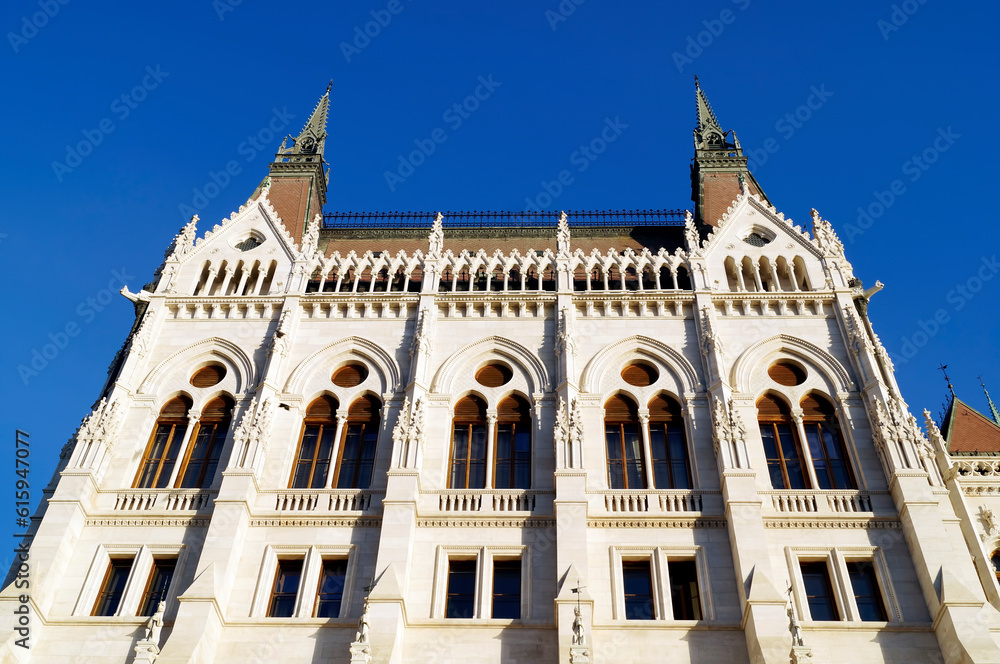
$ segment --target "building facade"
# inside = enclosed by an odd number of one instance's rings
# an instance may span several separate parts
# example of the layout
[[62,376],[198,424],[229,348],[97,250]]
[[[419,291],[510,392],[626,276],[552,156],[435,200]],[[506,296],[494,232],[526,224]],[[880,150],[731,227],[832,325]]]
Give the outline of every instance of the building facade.
[[699,87],[692,178],[694,212],[654,211],[499,214],[323,214],[327,187],[323,158],[329,89],[299,136],[280,147],[266,179],[238,211],[203,233],[196,217],[177,235],[152,283],[126,296],[136,304],[136,323],[111,366],[102,397],[66,446],[30,536],[31,650],[18,647],[16,565],[1,595],[2,661],[53,664],[263,662],[807,662],[1000,663],[1000,590],[990,558],[1000,536],[989,501],[999,502],[996,458],[958,458],[930,418],[925,438],[899,392],[891,362],[867,318],[868,298],[830,224],[813,209],[810,234],[775,209],[752,175],[735,134],[723,131]]

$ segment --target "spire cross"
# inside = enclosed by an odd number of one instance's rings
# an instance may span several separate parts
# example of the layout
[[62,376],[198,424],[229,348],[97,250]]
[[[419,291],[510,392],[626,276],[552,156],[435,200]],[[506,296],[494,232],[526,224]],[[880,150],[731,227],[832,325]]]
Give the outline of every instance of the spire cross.
[[996,423],[1000,426],[1000,411],[992,400],[981,376],[977,377],[987,398],[991,413],[991,415]]
[[955,397],[954,389],[946,370],[948,365],[941,364],[938,368],[941,370],[944,375],[947,385],[952,397]]

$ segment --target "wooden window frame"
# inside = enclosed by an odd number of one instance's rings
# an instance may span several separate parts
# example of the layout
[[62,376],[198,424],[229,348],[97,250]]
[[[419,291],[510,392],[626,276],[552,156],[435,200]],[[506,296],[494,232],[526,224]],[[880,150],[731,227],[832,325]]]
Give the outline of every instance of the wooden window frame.
[[[331,486],[335,488],[354,489],[369,489],[374,476],[374,468],[378,447],[381,424],[381,417],[379,413],[373,413],[371,418],[362,422],[356,418],[352,421],[350,414],[343,424],[337,451],[337,458]],[[368,485],[364,487],[358,486],[358,474],[360,470],[361,455],[355,460],[355,476],[351,487],[339,487],[339,484],[347,438],[352,426],[361,426],[361,443],[358,449],[360,455],[365,448],[365,435],[366,427],[374,426],[374,438],[372,460],[372,470]],[[373,404],[377,401],[372,399]],[[367,398],[363,396],[358,399]]]
[[[114,555],[110,557],[100,585],[97,591],[95,599],[90,615],[96,617],[113,617],[119,615],[126,598],[129,587],[129,581],[135,565],[135,556]],[[114,569],[126,569],[122,588],[114,609],[111,613],[97,613],[108,594],[108,584],[111,579]]]
[[[218,466],[222,459],[222,455],[232,422],[232,416],[235,409],[235,404],[227,398],[229,414],[220,418],[212,417],[206,418],[202,416],[194,426],[186,450],[174,484],[175,488],[209,489],[218,471]],[[209,452],[217,451],[218,457],[215,470],[210,478],[206,477],[207,460],[212,458],[210,453],[202,459],[202,466],[194,485],[190,487],[182,487],[191,458],[199,436],[204,425],[211,425],[215,427],[209,446]],[[215,398],[226,398],[221,396]]]
[[[808,446],[809,428],[816,427],[821,452],[827,465],[826,478],[831,486],[831,490],[858,490],[857,478],[847,448],[846,442],[835,412],[827,416],[809,415],[803,415],[803,429],[806,433],[806,442]],[[826,444],[823,435],[824,428],[831,431],[835,439],[842,462],[845,467],[849,485],[845,487],[838,487],[834,477]],[[816,471],[816,457],[810,448],[810,455],[812,459],[813,470],[819,482],[819,475]],[[809,394],[815,399],[825,402],[832,409],[832,405],[819,395]]]
[[[499,488],[503,490],[530,490],[532,484],[533,428],[533,422],[531,417],[530,406],[523,398],[514,395],[510,395],[501,401],[501,405],[510,398],[522,403],[525,408],[524,417],[517,420],[507,419],[499,416],[494,426],[493,437],[492,471],[493,488]],[[510,458],[506,460],[509,464],[508,482],[510,486],[504,487],[498,487],[499,456],[499,440],[502,426],[511,426]],[[515,486],[517,477],[518,459],[516,452],[516,438],[520,427],[527,430],[528,440],[527,463],[527,486]]]
[[[318,577],[311,615],[316,618],[335,619],[342,616],[347,603],[350,574],[350,560],[348,556],[336,556],[328,555],[321,558],[318,572]],[[321,599],[321,592],[327,563],[334,563],[332,562],[342,563],[344,568],[344,582],[341,591],[340,603],[337,611],[337,615],[331,616],[318,616]]]
[[[658,396],[677,408],[678,413],[673,413],[669,417],[661,415],[650,416],[649,423],[649,437],[650,465],[655,489],[662,490],[690,490],[693,486],[690,454],[687,444],[687,434],[683,416],[679,415],[680,407],[675,400],[664,395]],[[672,430],[679,430],[683,451],[682,461],[684,466],[686,487],[678,487],[674,472],[674,459],[670,455],[670,434]],[[662,459],[656,459],[653,443],[654,427],[663,427],[663,447],[666,456]],[[657,467],[658,461],[666,467],[668,479],[670,486],[659,486],[657,479]]]
[[171,568],[170,579],[167,583],[164,593],[164,597],[160,601],[166,601],[169,596],[169,592],[174,583],[178,564],[178,559],[176,556],[172,557],[160,557],[154,556],[152,562],[142,594],[140,595],[137,610],[137,616],[151,616],[156,610],[154,606],[152,612],[147,612],[145,609],[152,599],[151,594],[152,583],[157,572],[162,563],[168,562],[172,563]]
[[[173,401],[182,397],[178,396],[166,403],[157,418],[141,459],[133,483],[133,488],[152,489],[162,489],[169,488],[169,475],[164,486],[157,486],[164,469],[164,463],[172,446],[176,444],[175,455],[169,472],[172,476],[174,469],[177,465],[188,430],[191,426],[189,417],[191,406],[187,404],[184,416],[162,416],[162,410]],[[170,429],[162,454],[157,463],[156,469],[147,487],[139,484],[142,479],[154,445],[161,427],[169,425]],[[177,435],[178,426],[183,427],[179,439]]]
[[[279,557],[276,562],[275,568],[271,584],[265,613],[265,617],[282,619],[295,618],[298,611],[299,599],[302,591],[304,578],[306,570],[306,559],[302,556],[289,556],[285,557]],[[292,600],[291,616],[273,616],[274,605],[276,598],[276,588],[281,572],[282,563],[287,563],[290,562],[297,562],[299,566],[298,577],[298,582]],[[292,593],[282,593],[282,599]]]
[[[811,479],[804,457],[802,444],[795,421],[790,414],[772,415],[764,415],[760,413],[758,408],[758,421],[763,447],[764,427],[770,427],[773,434],[784,486],[780,487],[772,487],[776,490],[796,491],[805,490],[811,490]],[[786,425],[791,435],[800,466],[800,471],[805,486],[800,488],[793,488],[789,479],[787,464],[778,429],[779,424]],[[789,407],[777,397],[765,395],[760,398],[769,398],[779,402],[787,408]],[[772,460],[763,449],[764,453],[770,476],[770,466]]]
[[[489,432],[489,425],[487,417],[477,420],[463,419],[453,416],[451,431],[451,445],[448,468],[448,489],[486,489],[486,464],[489,463],[487,439]],[[472,453],[472,444],[474,427],[482,426],[484,441],[481,462],[483,466],[483,487],[469,487],[473,460]],[[466,428],[468,436],[467,451],[465,459],[465,475],[463,486],[454,486],[455,452],[456,431],[460,427]],[[485,407],[485,401],[479,397],[473,397],[482,402]],[[468,395],[462,399],[470,398],[474,395]],[[455,404],[457,408],[461,400]]]

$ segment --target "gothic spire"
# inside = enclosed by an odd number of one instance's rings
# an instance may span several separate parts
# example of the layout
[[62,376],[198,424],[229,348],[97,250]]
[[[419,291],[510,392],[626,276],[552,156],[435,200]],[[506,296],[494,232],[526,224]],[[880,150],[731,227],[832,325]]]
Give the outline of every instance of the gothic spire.
[[326,90],[317,103],[311,115],[300,133],[294,140],[292,146],[285,148],[284,140],[278,152],[279,155],[316,154],[322,159],[326,135],[326,127],[329,104],[329,94],[332,84],[332,79]]
[[691,167],[692,189],[692,199],[695,204],[695,219],[698,225],[716,225],[731,204],[741,193],[746,192],[756,195],[767,201],[766,196],[750,171],[750,166],[734,130],[723,130],[696,76],[695,83],[697,122],[694,132],[695,156]]
[[1000,411],[997,407],[992,400],[982,379],[980,375],[979,380],[988,401],[992,417],[995,422],[1000,426]]

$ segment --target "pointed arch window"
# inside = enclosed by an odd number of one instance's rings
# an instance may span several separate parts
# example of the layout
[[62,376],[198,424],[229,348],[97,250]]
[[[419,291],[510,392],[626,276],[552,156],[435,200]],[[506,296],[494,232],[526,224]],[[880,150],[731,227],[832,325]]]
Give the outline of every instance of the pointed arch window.
[[772,395],[765,395],[757,401],[759,426],[772,485],[774,489],[810,489],[802,458],[801,447],[798,435],[787,404]]
[[364,396],[356,400],[350,407],[340,447],[340,453],[334,483],[337,488],[348,488],[367,489],[371,484],[380,423],[379,412],[382,404],[375,398],[370,396]]
[[145,451],[133,487],[138,488],[164,488],[168,486],[187,431],[189,413],[193,401],[184,394],[173,399],[164,405],[157,420],[153,433]]
[[616,489],[636,490],[646,488],[643,449],[637,406],[632,400],[624,396],[618,395],[611,398],[605,405],[605,421],[608,479],[609,488]]
[[531,424],[530,407],[527,401],[519,396],[510,396],[499,403],[496,428],[494,487],[500,489],[530,489],[531,454]]
[[233,400],[227,396],[220,396],[209,402],[204,408],[192,436],[176,486],[180,488],[208,488],[213,482],[231,422],[234,404]]
[[655,485],[656,489],[691,489],[691,483],[684,426],[680,405],[672,398],[665,396],[658,396],[649,403],[649,426],[651,461]]
[[290,483],[290,488],[325,488],[336,432],[336,421],[337,401],[330,396],[324,395],[313,401],[307,409],[303,430]]
[[467,396],[457,403],[454,410],[452,450],[450,466],[450,488],[463,489],[485,489],[485,480],[487,445],[486,403],[478,396]]
[[818,484],[820,489],[857,489],[856,484],[846,452],[843,437],[837,422],[836,413],[831,403],[821,396],[810,394],[803,398],[800,405],[803,411],[803,425]]

